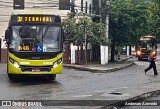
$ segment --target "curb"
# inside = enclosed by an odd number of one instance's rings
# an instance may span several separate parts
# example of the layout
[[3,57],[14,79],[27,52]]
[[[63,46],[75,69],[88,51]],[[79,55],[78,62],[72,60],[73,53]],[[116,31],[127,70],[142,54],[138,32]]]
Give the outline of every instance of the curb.
[[[135,65],[135,63],[133,62],[130,63],[123,66],[110,68],[106,70],[101,70],[88,68],[87,66],[83,65],[82,66],[80,65],[81,66],[71,65],[72,64],[66,65],[64,63],[63,67],[75,69],[85,71],[89,71],[95,73],[108,73],[116,71],[129,67],[133,65]],[[118,63],[121,62],[125,61],[133,57],[131,56],[127,58],[120,61],[118,61]]]
[[128,102],[132,102],[136,101],[134,102],[138,101],[153,97],[154,96],[156,96],[160,94],[160,90],[155,90],[157,91],[153,91],[145,93],[144,93],[140,95],[130,98],[126,100],[120,101],[112,104],[108,106],[105,106],[98,109],[114,109],[114,107],[115,107],[118,106],[116,107],[121,106],[125,106],[125,103]]
[[135,62],[132,63],[119,67],[110,68],[106,70],[103,70],[93,69],[81,66],[70,66],[64,65],[64,67],[71,68],[84,71],[89,71],[95,73],[107,73],[116,71],[129,67],[136,64],[133,63]]
[[122,62],[127,60],[133,57],[133,56],[134,55],[130,56],[122,60],[121,60],[117,62]]

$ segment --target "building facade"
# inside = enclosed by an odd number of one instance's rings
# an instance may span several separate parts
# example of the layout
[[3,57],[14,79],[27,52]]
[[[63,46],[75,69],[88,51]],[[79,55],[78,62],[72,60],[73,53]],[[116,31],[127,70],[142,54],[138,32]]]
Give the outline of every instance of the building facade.
[[[5,31],[8,25],[9,19],[12,14],[21,13],[39,12],[46,12],[52,14],[59,15],[63,18],[65,18],[67,14],[70,10],[59,10],[59,0],[25,0],[25,6],[24,10],[14,10],[13,7],[13,0],[1,0],[0,3],[1,3],[0,10],[0,25],[1,23],[0,28],[1,28],[0,31],[0,39],[1,41],[0,46],[1,44],[0,61],[2,62],[6,62],[7,60],[6,55],[7,57],[6,45],[4,41],[3,41],[4,39]],[[81,10],[81,0],[75,0],[75,3],[76,7],[75,7],[78,11],[79,13]],[[83,0],[83,6],[85,10],[85,5],[86,1],[87,1],[89,5],[90,4],[92,3],[92,0],[87,0]],[[69,47],[68,49],[70,49]],[[89,6],[88,7],[89,9]]]

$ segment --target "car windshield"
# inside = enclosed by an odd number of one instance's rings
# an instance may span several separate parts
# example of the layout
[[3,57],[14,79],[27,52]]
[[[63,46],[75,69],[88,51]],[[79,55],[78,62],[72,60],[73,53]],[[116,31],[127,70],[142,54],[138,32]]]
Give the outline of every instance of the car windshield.
[[48,25],[39,26],[35,25],[37,26],[13,26],[11,27],[12,31],[12,35],[10,39],[9,49],[16,51],[21,51],[44,52],[52,52],[59,51],[60,49],[60,42],[61,28],[59,27],[48,26]]

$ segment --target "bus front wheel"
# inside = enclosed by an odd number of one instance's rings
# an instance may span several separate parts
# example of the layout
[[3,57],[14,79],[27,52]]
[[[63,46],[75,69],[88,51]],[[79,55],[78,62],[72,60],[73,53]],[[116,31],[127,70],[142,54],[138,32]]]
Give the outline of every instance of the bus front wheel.
[[15,75],[11,74],[8,74],[8,76],[10,80],[14,80],[15,79]]
[[138,58],[139,61],[143,60],[141,59],[143,58]]
[[56,74],[52,74],[54,75],[48,75],[49,80],[55,80],[56,76]]

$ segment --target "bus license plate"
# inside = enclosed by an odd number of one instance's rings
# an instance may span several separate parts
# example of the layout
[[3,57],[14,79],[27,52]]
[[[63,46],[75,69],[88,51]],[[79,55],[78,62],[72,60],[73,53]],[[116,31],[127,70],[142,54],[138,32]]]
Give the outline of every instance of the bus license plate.
[[32,68],[32,72],[38,72],[42,70],[39,68]]

